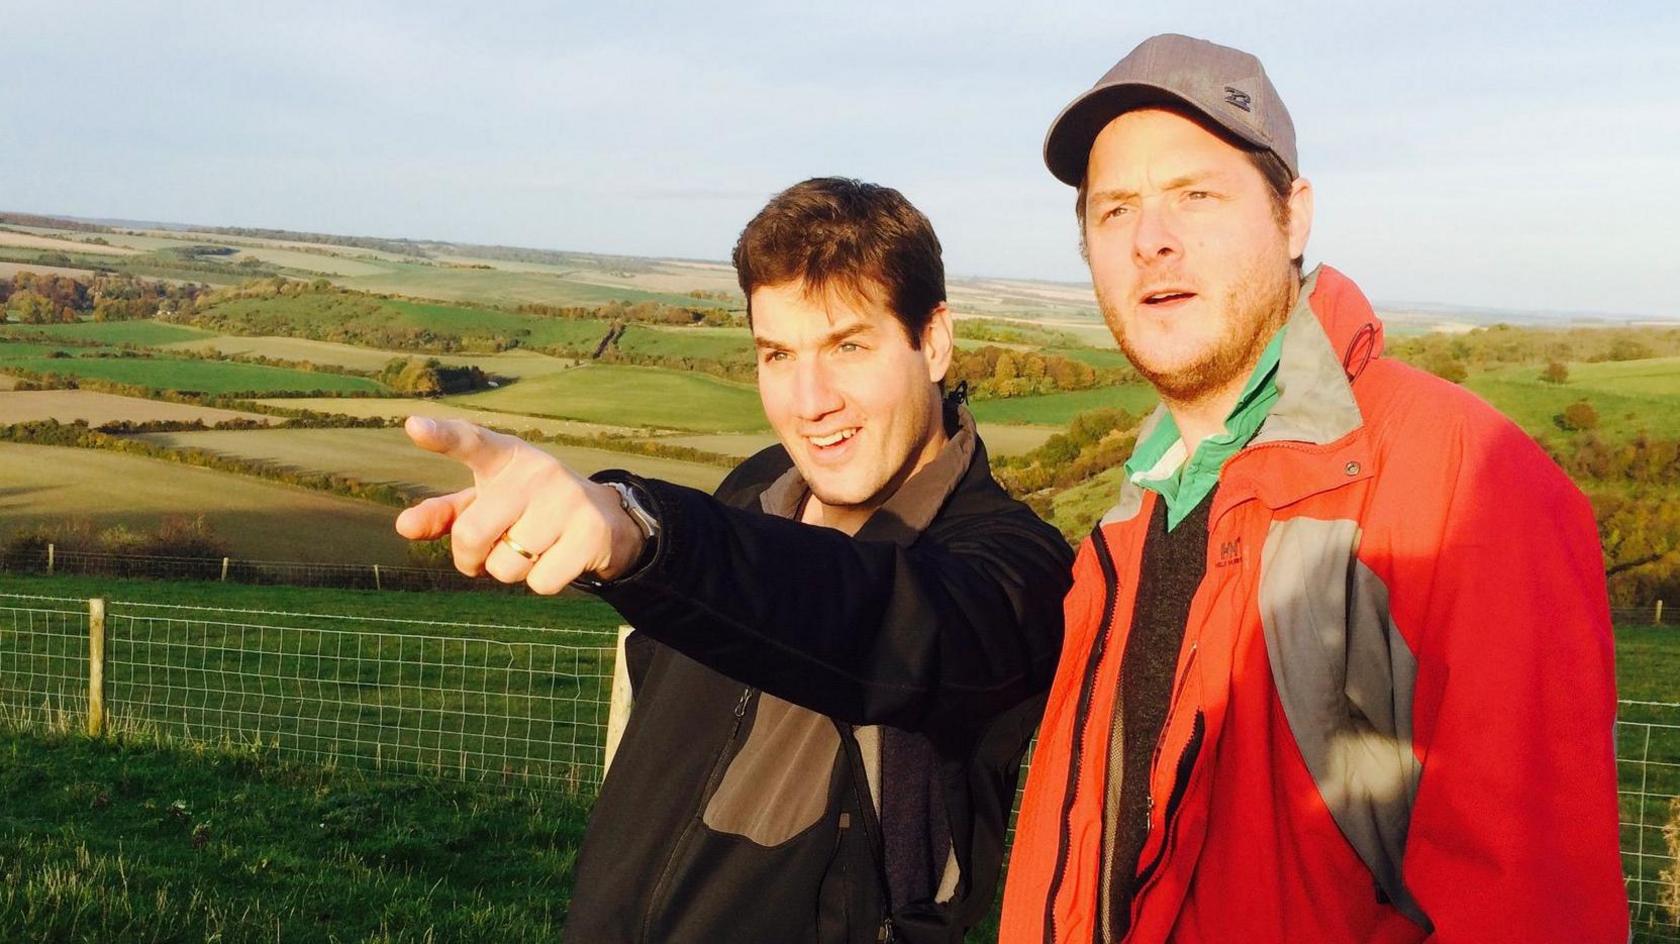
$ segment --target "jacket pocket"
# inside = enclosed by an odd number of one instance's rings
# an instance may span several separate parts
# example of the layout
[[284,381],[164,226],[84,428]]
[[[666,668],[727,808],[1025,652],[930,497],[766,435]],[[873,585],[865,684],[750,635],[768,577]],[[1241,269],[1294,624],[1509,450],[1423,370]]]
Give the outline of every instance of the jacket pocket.
[[751,730],[704,809],[704,826],[718,833],[739,836],[761,846],[774,847],[787,842],[817,824],[829,807],[832,777],[841,745],[833,720],[765,693],[760,694]]

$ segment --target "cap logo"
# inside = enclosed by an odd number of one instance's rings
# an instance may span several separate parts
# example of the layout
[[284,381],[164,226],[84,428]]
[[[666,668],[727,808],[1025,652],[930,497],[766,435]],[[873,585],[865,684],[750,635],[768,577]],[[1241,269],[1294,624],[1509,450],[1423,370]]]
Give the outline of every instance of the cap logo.
[[1247,112],[1251,112],[1251,96],[1247,93],[1232,87],[1227,86],[1224,90],[1226,94],[1225,99],[1228,103]]

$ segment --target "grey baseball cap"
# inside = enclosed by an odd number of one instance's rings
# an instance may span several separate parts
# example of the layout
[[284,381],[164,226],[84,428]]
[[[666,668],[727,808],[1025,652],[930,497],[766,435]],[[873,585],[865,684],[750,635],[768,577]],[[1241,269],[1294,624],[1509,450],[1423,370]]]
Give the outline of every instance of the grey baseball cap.
[[1044,144],[1044,160],[1055,178],[1077,187],[1085,175],[1089,153],[1096,137],[1112,119],[1135,108],[1165,105],[1187,108],[1241,140],[1277,154],[1293,177],[1299,175],[1294,127],[1288,112],[1259,60],[1249,53],[1178,34],[1161,34],[1144,40],[1088,90],[1063,109],[1051,125]]

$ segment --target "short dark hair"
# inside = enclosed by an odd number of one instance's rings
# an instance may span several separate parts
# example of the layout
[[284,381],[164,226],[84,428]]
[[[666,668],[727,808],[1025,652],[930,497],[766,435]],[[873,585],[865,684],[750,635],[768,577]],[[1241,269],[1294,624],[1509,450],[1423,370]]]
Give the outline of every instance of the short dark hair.
[[746,226],[735,245],[732,258],[751,320],[751,296],[757,288],[799,281],[813,294],[838,289],[866,299],[881,295],[908,335],[912,347],[919,348],[922,334],[938,306],[947,299],[940,244],[928,219],[897,190],[848,178],[827,177],[808,179],[777,194]]

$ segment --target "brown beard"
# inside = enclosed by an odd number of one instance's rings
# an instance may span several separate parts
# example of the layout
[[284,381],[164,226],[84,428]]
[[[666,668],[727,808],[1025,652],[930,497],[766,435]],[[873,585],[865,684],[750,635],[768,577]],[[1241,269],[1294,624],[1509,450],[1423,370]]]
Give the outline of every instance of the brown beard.
[[[1193,364],[1170,371],[1151,370],[1141,359],[1122,332],[1116,331],[1119,347],[1141,376],[1166,400],[1179,403],[1195,403],[1245,379],[1262,352],[1285,321],[1294,303],[1298,287],[1292,266],[1277,267],[1271,260],[1258,259],[1222,300],[1222,310],[1237,315],[1226,320],[1226,332]],[[1098,301],[1112,330],[1123,322],[1116,313],[1110,313],[1108,301],[1099,294]]]

